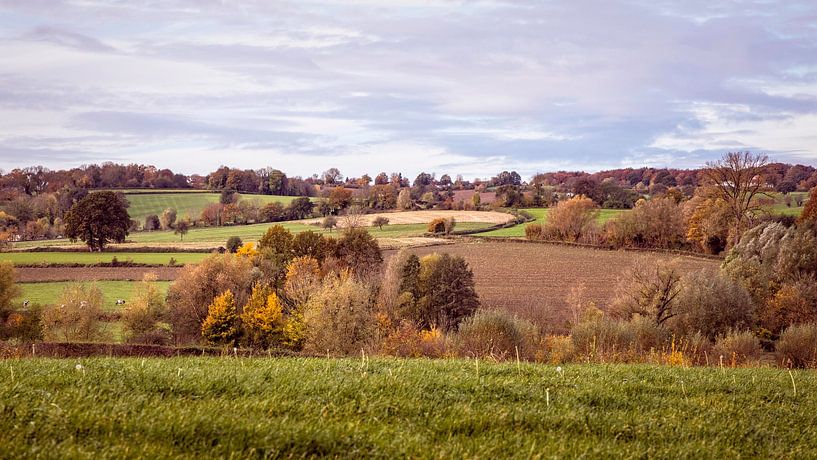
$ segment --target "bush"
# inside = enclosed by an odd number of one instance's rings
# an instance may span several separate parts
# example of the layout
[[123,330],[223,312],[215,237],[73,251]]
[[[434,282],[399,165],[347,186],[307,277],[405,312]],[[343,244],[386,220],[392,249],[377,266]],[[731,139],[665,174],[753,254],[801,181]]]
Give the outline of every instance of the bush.
[[379,216],[374,219],[373,220],[371,225],[376,226],[382,230],[382,227],[389,224],[389,219],[383,216]]
[[462,321],[452,339],[453,347],[460,355],[472,357],[490,357],[497,360],[510,359],[515,359],[517,350],[521,359],[534,360],[539,344],[539,334],[535,325],[504,312],[495,310],[485,310],[477,313],[473,316]]
[[315,259],[320,262],[333,254],[335,249],[334,245],[335,239],[325,237],[318,233],[310,231],[304,231],[295,235],[292,241],[292,251],[293,257],[310,257]]
[[717,270],[702,270],[686,274],[681,281],[681,287],[673,308],[675,316],[669,320],[668,325],[678,336],[685,336],[698,331],[711,340],[735,328],[746,329],[753,325],[755,312],[754,303],[747,290],[738,283],[722,275]]
[[146,274],[143,280],[136,289],[131,299],[127,302],[122,314],[123,328],[131,343],[139,343],[138,337],[148,337],[150,332],[155,331],[158,327],[158,322],[163,319],[166,314],[166,307],[165,300],[155,283],[157,279],[156,274]]
[[759,340],[753,333],[748,331],[740,332],[731,332],[721,336],[717,339],[713,348],[713,352],[720,360],[722,356],[724,364],[729,364],[734,366],[757,360],[762,354],[763,350]]
[[90,342],[102,340],[104,336],[99,319],[104,301],[102,293],[95,284],[88,285],[77,283],[69,286],[64,289],[54,305],[45,309],[42,316],[43,336],[45,341],[66,342]]
[[544,229],[542,225],[538,223],[530,223],[525,228],[525,235],[528,240],[539,240],[544,239]]
[[238,321],[238,316],[236,312],[235,300],[231,291],[227,291],[215,298],[208,308],[208,314],[201,326],[201,335],[208,343],[225,345],[234,343],[238,337],[239,332]]
[[642,201],[631,211],[609,221],[605,229],[607,241],[618,247],[643,247],[669,249],[680,248],[685,245],[685,229],[681,209],[673,198],[656,198],[646,202]]
[[784,362],[788,365],[800,368],[817,368],[817,324],[813,323],[808,324],[794,325],[783,331],[776,345],[776,349],[778,360]]
[[593,200],[581,195],[560,202],[550,210],[543,232],[544,237],[567,241],[578,241],[585,235],[591,232],[595,226],[595,221],[597,214],[597,207]]
[[674,316],[675,300],[681,290],[680,275],[675,261],[668,263],[655,262],[645,259],[636,262],[632,268],[621,277],[617,289],[617,294],[611,307],[611,314],[616,317],[630,320],[634,315],[638,315],[650,318],[659,326]]
[[571,335],[575,352],[589,361],[643,361],[649,353],[662,349],[668,340],[668,333],[656,325],[651,319],[635,315],[630,321],[613,320],[605,317],[599,320],[582,322],[571,329]]
[[252,264],[248,259],[226,254],[214,254],[195,265],[185,266],[177,279],[169,288],[167,298],[169,317],[177,344],[197,342],[201,337],[201,325],[208,312],[207,306],[211,304],[216,297],[228,290],[234,295],[239,305],[246,301],[252,286],[259,274],[253,269]]
[[17,274],[12,262],[6,261],[0,261],[0,325],[6,319],[13,309],[13,302],[20,294],[20,289],[16,284]]
[[772,331],[780,331],[787,326],[797,324],[817,322],[817,277],[809,275],[795,281],[784,284],[776,293],[761,312],[761,322],[768,329]]
[[572,337],[565,335],[547,335],[544,340],[547,353],[547,360],[552,364],[559,364],[569,362],[574,358],[575,352]]
[[225,247],[229,253],[235,254],[242,246],[243,242],[241,238],[237,236],[231,236],[226,242]]
[[284,325],[282,305],[277,295],[267,286],[256,284],[248,301],[241,314],[241,318],[247,340],[250,345],[265,348],[283,343],[283,329]]
[[304,309],[304,323],[306,327],[305,351],[322,354],[329,353],[344,355],[360,354],[361,349],[370,349],[374,343],[376,325],[371,292],[364,284],[352,277],[330,275],[325,278],[319,290],[313,294]]
[[37,306],[24,310],[14,311],[7,315],[5,322],[0,322],[0,340],[4,340],[12,338],[25,342],[33,342],[42,339],[42,309]]

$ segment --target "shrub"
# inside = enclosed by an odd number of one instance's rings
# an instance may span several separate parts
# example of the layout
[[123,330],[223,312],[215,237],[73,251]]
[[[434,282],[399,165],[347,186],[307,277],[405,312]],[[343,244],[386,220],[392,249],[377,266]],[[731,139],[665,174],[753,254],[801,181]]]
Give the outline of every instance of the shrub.
[[515,359],[517,350],[521,359],[533,360],[539,345],[539,334],[536,326],[529,322],[510,315],[504,312],[495,310],[484,310],[462,321],[452,339],[454,348],[460,355],[474,357],[489,357],[500,360],[507,359]]
[[25,310],[14,311],[7,315],[5,322],[0,321],[0,340],[4,340],[12,338],[25,342],[33,342],[42,339],[42,310],[38,305]]
[[230,236],[226,242],[225,247],[227,251],[234,254],[240,249],[243,244],[243,242],[241,238],[237,236]]
[[201,335],[208,343],[226,345],[234,342],[238,337],[239,330],[234,295],[228,290],[223,293],[214,299],[208,308],[208,314],[201,326]]
[[808,201],[806,201],[804,208],[799,219],[802,222],[817,222],[817,187],[813,187],[809,194]]
[[321,228],[329,230],[330,234],[332,231],[332,229],[338,226],[338,221],[336,217],[332,216],[326,216],[321,222]]
[[241,314],[241,319],[247,339],[251,345],[266,348],[283,342],[283,329],[284,325],[282,305],[277,295],[267,286],[256,284],[248,301]]
[[159,321],[163,319],[166,314],[166,307],[165,300],[155,283],[157,279],[156,274],[145,274],[143,280],[135,290],[134,294],[126,304],[122,314],[123,328],[130,342],[138,342],[138,337],[146,337],[148,333],[157,329]]
[[235,253],[236,257],[241,257],[251,259],[258,255],[258,252],[256,251],[254,243],[249,242],[241,245]]
[[734,227],[734,217],[727,203],[722,199],[708,196],[706,192],[697,195],[684,204],[684,217],[686,229],[686,237],[689,241],[697,243],[700,248],[709,254],[718,254],[726,248],[730,233],[730,229]]
[[559,364],[571,361],[574,357],[575,353],[575,349],[572,338],[566,335],[549,335],[544,338],[545,347],[547,351],[548,362],[552,364]]
[[547,221],[544,227],[544,237],[551,238],[567,241],[577,241],[594,227],[597,214],[597,207],[593,200],[584,196],[580,195],[560,202],[549,212]]
[[0,261],[0,324],[7,319],[13,308],[13,302],[20,294],[20,289],[16,284],[17,274],[12,262],[6,261]]
[[267,230],[258,243],[257,249],[261,258],[260,266],[266,276],[270,278],[274,287],[280,287],[285,275],[286,266],[293,257],[293,243],[294,237],[290,231],[280,225],[274,225]]
[[441,218],[435,218],[428,224],[427,229],[428,233],[440,234],[445,232],[445,220],[447,219]]
[[172,229],[176,221],[177,215],[177,211],[172,208],[166,208],[162,213],[160,220],[161,227],[164,229]]
[[808,324],[794,325],[789,327],[783,331],[776,345],[776,351],[779,360],[791,366],[801,368],[817,368],[817,324],[813,323]]
[[[398,312],[399,298],[402,291],[405,276],[404,272],[410,259],[415,259],[419,269],[419,260],[416,255],[411,254],[406,248],[402,248],[394,255],[388,259],[384,271],[378,296],[378,306],[380,311],[388,316],[391,321],[397,320]],[[410,284],[416,286],[416,276],[413,281],[409,281]]]
[[599,320],[582,322],[571,329],[571,335],[576,353],[582,356],[589,361],[617,361],[644,360],[649,353],[660,349],[666,344],[668,337],[667,332],[657,326],[651,319],[635,315],[630,321],[613,320],[605,317]]
[[745,329],[750,327],[754,322],[755,309],[753,300],[746,289],[738,283],[713,270],[701,270],[682,276],[680,291],[673,307],[675,316],[668,321],[669,326],[679,337],[698,332],[712,340],[734,328]]
[[761,322],[767,329],[777,332],[790,325],[805,323],[817,323],[817,277],[809,275],[795,281],[784,284],[776,293],[761,312]]
[[730,332],[721,336],[717,339],[713,348],[713,353],[726,364],[727,363],[733,366],[756,360],[760,357],[763,351],[759,339],[751,332],[746,331],[742,332]]
[[157,230],[161,228],[161,224],[160,220],[158,216],[154,214],[155,215],[150,215],[146,216],[145,220],[144,229],[147,231],[152,231]]
[[627,246],[671,249],[683,247],[685,242],[684,224],[681,209],[673,198],[656,198],[645,202],[640,202],[632,211],[623,214],[613,220],[609,221],[606,227],[606,238],[612,244],[620,247]]
[[42,316],[43,336],[45,341],[68,342],[91,342],[101,340],[105,338],[98,318],[102,312],[103,296],[99,288],[94,284],[88,285],[77,283],[66,287],[59,296],[55,304],[45,309]]
[[216,297],[228,290],[234,295],[239,305],[245,302],[253,284],[257,279],[258,273],[252,269],[252,263],[247,259],[225,254],[213,254],[198,264],[185,266],[177,279],[169,288],[167,298],[169,317],[177,343],[189,343],[198,341],[201,337],[201,325],[208,314],[207,306],[211,304]]
[[372,225],[379,227],[382,231],[382,227],[389,224],[389,219],[383,216],[379,216],[372,220]]
[[530,223],[525,228],[525,235],[528,240],[539,240],[544,239],[544,229],[542,225],[538,223]]
[[352,277],[330,275],[325,278],[320,289],[311,297],[304,309],[304,322],[306,327],[305,350],[316,353],[333,353],[343,355],[359,354],[362,349],[369,349],[373,344],[376,328],[371,292],[364,284]]

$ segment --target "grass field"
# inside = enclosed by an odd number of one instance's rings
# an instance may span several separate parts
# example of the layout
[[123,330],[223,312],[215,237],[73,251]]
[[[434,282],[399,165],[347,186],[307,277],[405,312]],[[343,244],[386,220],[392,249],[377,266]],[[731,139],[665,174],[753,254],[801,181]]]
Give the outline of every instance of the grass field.
[[[330,232],[315,225],[309,225],[299,222],[284,222],[276,224],[272,223],[218,227],[206,227],[192,228],[182,242],[179,236],[170,231],[137,232],[129,234],[128,241],[141,244],[168,243],[175,243],[182,248],[185,243],[211,243],[215,246],[223,245],[230,236],[239,236],[245,242],[256,241],[273,225],[281,225],[294,233],[306,231],[312,231],[328,235],[339,236],[341,231],[337,229]],[[368,231],[377,238],[399,238],[420,236],[427,232],[427,224],[402,224],[400,225],[387,225],[380,229],[376,227],[367,227]],[[40,240],[15,243],[15,247],[20,248],[62,246],[75,244],[66,239],[57,240]],[[488,228],[494,224],[479,222],[457,222],[455,230],[472,230]]]
[[0,388],[0,457],[107,458],[145,457],[230,458],[264,457],[285,458],[323,457],[434,458],[614,458],[811,458],[817,448],[817,372],[758,369],[673,368],[638,365],[565,365],[560,373],[554,366],[478,363],[465,360],[439,360],[287,358],[218,358],[126,359],[96,358],[92,359],[29,359],[0,361],[0,373],[5,383]]
[[[478,234],[479,236],[496,237],[524,237],[527,223]],[[600,209],[596,220],[601,224],[627,211],[616,209]],[[548,213],[550,209],[546,208],[532,208],[523,210],[534,216],[536,223],[542,224],[546,221]]]
[[[178,218],[183,220],[186,216],[196,219],[200,216],[201,212],[207,205],[219,202],[220,194],[209,192],[186,192],[128,193],[124,194],[130,203],[128,211],[131,217],[143,224],[146,216],[154,214],[161,216],[164,209],[171,208],[176,209]],[[289,203],[297,197],[264,195],[242,195],[242,199],[249,200],[258,200],[262,205],[271,202],[280,202],[285,205]]]
[[[63,290],[74,282],[38,282],[36,283],[19,283],[18,285],[22,291],[20,296],[18,297],[17,302],[21,303],[23,299],[29,300],[32,304],[47,305],[54,304]],[[99,287],[103,294],[105,303],[103,308],[107,311],[115,311],[122,308],[116,305],[116,299],[130,299],[134,289],[139,283],[134,281],[98,281],[93,283]],[[164,294],[167,290],[171,282],[163,281],[156,281],[157,285]]]
[[17,265],[54,264],[83,264],[110,263],[114,257],[120,262],[130,261],[134,263],[147,264],[167,265],[173,258],[179,265],[199,262],[209,254],[202,253],[133,253],[129,252],[113,253],[67,252],[6,252],[0,254],[0,261],[10,261]]

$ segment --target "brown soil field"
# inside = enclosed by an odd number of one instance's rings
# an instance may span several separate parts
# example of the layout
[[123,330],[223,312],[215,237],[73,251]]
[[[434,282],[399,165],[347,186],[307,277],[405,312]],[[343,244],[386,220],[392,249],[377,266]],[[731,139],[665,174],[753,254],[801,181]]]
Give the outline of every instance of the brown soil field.
[[503,309],[535,322],[542,327],[554,332],[564,332],[568,313],[566,298],[570,293],[573,286],[585,286],[584,299],[595,302],[600,309],[606,309],[614,299],[619,278],[635,264],[652,264],[658,261],[677,261],[680,271],[685,272],[706,268],[717,268],[721,261],[696,257],[647,252],[617,251],[560,245],[513,242],[472,242],[468,241],[445,246],[409,249],[415,254],[424,255],[436,252],[447,253],[464,257],[474,272],[476,287],[483,307]]
[[[458,222],[469,222],[499,224],[503,224],[514,219],[514,216],[509,214],[491,211],[455,211],[436,210],[432,211],[409,211],[367,214],[359,217],[359,225],[371,226],[374,219],[381,216],[388,218],[390,225],[409,224],[426,224],[437,218],[453,218]],[[324,219],[311,219],[302,222],[308,224],[320,223]],[[338,220],[338,225],[342,228],[345,224],[345,219],[342,215]]]
[[68,268],[17,268],[19,282],[66,281],[91,281],[114,280],[142,280],[145,273],[155,273],[159,280],[175,280],[182,267],[72,267]]

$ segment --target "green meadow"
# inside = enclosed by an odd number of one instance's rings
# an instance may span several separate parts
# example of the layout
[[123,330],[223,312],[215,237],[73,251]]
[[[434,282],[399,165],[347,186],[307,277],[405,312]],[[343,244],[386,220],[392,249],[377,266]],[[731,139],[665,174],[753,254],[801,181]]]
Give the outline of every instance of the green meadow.
[[660,367],[645,365],[550,365],[478,362],[471,360],[193,357],[164,359],[147,358],[27,359],[0,361],[0,414],[0,458],[308,458],[321,457],[346,458],[810,458],[817,452],[817,372],[765,368],[737,369]]

